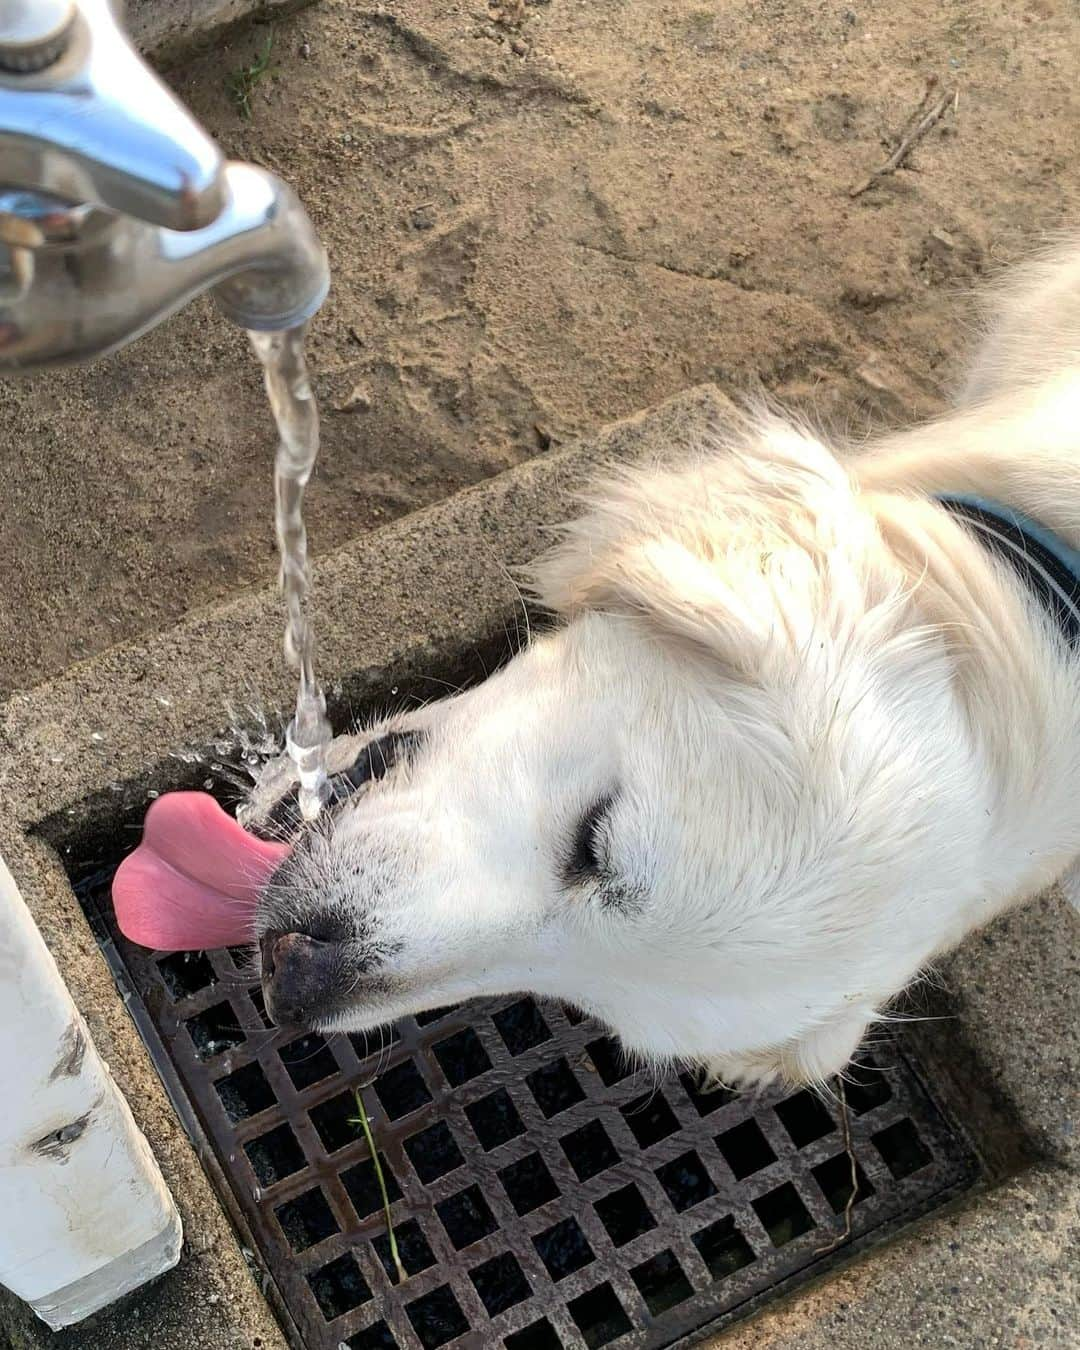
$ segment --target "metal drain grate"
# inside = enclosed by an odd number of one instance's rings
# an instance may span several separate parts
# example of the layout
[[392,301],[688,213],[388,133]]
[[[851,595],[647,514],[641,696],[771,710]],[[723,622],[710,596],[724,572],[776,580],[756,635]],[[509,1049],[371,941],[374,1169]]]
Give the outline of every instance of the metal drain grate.
[[[352,1037],[286,1036],[269,1028],[243,953],[154,956],[123,941],[111,926],[107,878],[82,890],[114,968],[134,986],[133,1008],[183,1115],[194,1113],[220,1164],[234,1214],[257,1248],[301,1344],[311,1350],[432,1350],[446,1344],[514,1350],[669,1345],[755,1307],[764,1295],[949,1197],[975,1178],[974,1160],[931,1102],[895,1042],[877,1048],[846,1090],[858,1179],[850,1238],[841,1247],[852,1169],[835,1108],[807,1091],[739,1098],[724,1091],[700,1093],[687,1075],[651,1086],[629,1072],[612,1040],[572,1010],[522,997],[426,1015],[400,1024],[382,1048]],[[362,1083],[388,1185],[397,1240],[409,1279],[396,1285],[375,1172],[358,1126],[352,1087]]]

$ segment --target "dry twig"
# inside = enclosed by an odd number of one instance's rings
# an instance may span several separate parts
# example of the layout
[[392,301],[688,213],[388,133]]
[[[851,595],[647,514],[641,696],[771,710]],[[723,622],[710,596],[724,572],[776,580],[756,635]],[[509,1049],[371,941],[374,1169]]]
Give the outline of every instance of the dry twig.
[[835,1239],[814,1251],[815,1256],[832,1251],[852,1236],[852,1213],[858,1190],[858,1167],[851,1140],[850,1112],[847,1105],[843,1079],[838,1077],[837,1084],[840,1103],[844,1147],[850,1162],[850,1174],[851,1190],[844,1209],[844,1229]]
[[853,198],[860,196],[880,178],[891,174],[901,167],[915,145],[951,110],[955,115],[958,104],[959,92],[946,88],[936,100],[930,101],[937,84],[936,78],[928,84],[923,100],[910,119],[895,150],[884,163],[863,180],[850,189],[849,195]]

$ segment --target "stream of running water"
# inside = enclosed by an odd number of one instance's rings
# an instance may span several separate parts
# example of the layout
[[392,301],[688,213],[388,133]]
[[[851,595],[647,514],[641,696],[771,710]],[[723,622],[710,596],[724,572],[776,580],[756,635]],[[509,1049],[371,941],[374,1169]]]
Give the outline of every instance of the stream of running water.
[[264,371],[266,390],[280,438],[274,463],[275,525],[281,560],[280,583],[286,606],[285,656],[299,676],[295,712],[286,732],[286,747],[300,778],[299,804],[302,815],[309,821],[317,817],[328,795],[326,752],[333,734],[327,717],[325,695],[315,675],[315,643],[307,605],[309,582],[306,529],[303,514],[304,496],[319,450],[319,416],[305,361],[304,346],[306,326],[275,332],[248,332],[251,343]]

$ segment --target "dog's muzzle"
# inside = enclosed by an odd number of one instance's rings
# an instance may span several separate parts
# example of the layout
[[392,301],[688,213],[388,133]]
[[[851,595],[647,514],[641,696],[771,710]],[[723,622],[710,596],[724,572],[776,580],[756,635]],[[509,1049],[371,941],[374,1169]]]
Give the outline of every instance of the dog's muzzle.
[[268,1015],[276,1025],[309,1026],[331,1011],[339,1000],[345,963],[342,942],[317,940],[301,932],[269,931],[260,940],[263,994]]

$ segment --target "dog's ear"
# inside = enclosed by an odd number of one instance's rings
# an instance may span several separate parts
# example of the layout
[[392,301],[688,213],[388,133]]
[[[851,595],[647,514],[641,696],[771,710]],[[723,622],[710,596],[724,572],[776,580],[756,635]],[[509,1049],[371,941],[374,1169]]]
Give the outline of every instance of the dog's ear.
[[625,542],[598,560],[588,574],[578,577],[569,613],[582,609],[621,614],[637,619],[668,644],[746,678],[759,674],[762,660],[770,641],[778,605],[765,579],[773,560],[763,556],[759,573],[752,578],[731,558],[719,558],[709,549],[666,533],[655,537]]
[[534,567],[535,591],[544,605],[569,618],[589,609],[637,618],[662,637],[744,678],[767,679],[814,643],[840,637],[896,587],[895,569],[885,565],[873,515],[861,506],[847,470],[821,442],[798,427],[763,418],[736,443],[710,448],[674,471],[629,470],[600,490],[586,515],[566,529],[561,543]]

